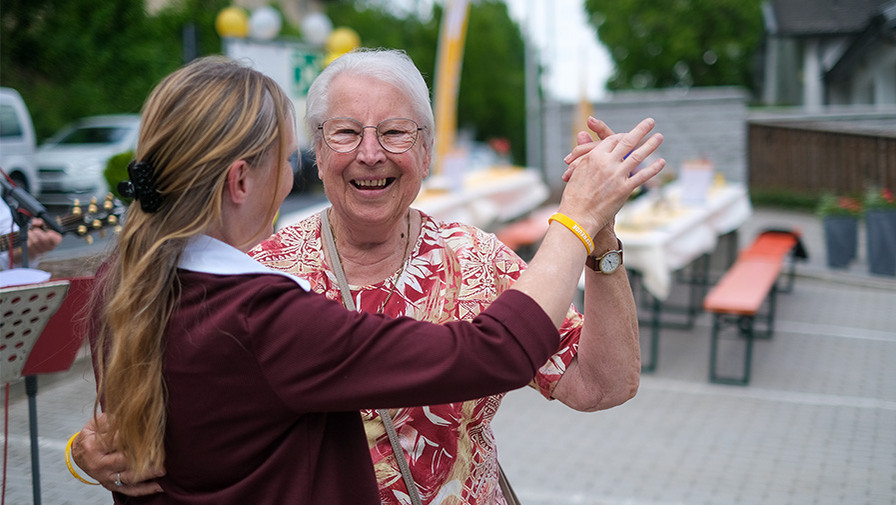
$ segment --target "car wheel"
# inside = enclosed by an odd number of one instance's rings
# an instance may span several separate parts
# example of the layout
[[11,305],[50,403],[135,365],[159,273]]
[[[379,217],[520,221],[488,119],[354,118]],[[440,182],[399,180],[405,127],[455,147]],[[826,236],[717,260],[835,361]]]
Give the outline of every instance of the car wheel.
[[21,188],[30,193],[30,187],[27,180],[23,174],[19,172],[15,172],[9,175],[15,185]]

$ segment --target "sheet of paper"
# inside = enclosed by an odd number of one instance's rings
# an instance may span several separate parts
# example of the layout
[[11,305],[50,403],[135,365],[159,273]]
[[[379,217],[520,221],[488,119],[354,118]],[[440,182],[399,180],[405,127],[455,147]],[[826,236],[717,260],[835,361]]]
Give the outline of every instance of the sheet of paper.
[[714,167],[711,161],[704,159],[698,160],[690,160],[683,163],[679,177],[679,183],[681,190],[680,200],[683,205],[701,205],[705,203],[707,198],[708,192],[713,181],[714,171]]

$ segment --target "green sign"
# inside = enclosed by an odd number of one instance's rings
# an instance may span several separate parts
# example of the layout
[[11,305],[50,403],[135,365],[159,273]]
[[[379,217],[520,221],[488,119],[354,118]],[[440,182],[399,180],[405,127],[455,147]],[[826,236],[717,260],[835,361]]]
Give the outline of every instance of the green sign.
[[294,70],[294,76],[292,86],[292,92],[293,96],[302,97],[306,96],[309,89],[313,81],[319,74],[322,68],[323,55],[321,53],[305,51],[297,49],[292,52],[292,66]]

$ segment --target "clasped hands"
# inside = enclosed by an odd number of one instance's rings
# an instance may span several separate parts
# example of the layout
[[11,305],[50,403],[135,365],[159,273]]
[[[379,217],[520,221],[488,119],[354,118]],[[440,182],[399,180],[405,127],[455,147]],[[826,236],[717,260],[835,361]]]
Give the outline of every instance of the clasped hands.
[[[629,132],[615,133],[602,121],[589,116],[587,127],[599,137],[595,141],[588,132],[580,131],[576,138],[577,145],[564,159],[568,166],[561,179],[577,189],[564,191],[560,212],[566,207],[574,209],[588,208],[587,212],[575,216],[578,222],[592,232],[596,243],[615,244],[615,235],[613,231],[615,216],[632,193],[640,186],[659,173],[665,167],[665,160],[661,158],[643,167],[639,167],[664,141],[661,133],[650,134],[656,124],[651,117],[643,120]],[[581,199],[598,203],[583,206]]]

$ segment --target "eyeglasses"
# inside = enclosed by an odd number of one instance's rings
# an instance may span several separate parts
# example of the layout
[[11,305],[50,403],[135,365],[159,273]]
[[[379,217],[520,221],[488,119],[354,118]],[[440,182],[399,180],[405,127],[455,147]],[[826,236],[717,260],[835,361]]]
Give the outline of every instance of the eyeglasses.
[[404,153],[409,150],[415,145],[419,132],[423,129],[414,120],[403,118],[391,118],[383,120],[375,126],[365,126],[353,118],[337,117],[328,119],[318,127],[327,145],[333,150],[340,153],[347,153],[356,149],[360,144],[367,128],[374,128],[379,144],[387,151],[394,154]]

